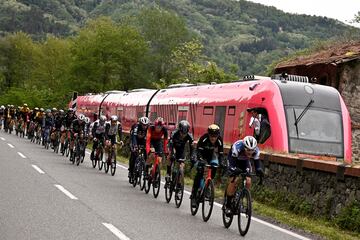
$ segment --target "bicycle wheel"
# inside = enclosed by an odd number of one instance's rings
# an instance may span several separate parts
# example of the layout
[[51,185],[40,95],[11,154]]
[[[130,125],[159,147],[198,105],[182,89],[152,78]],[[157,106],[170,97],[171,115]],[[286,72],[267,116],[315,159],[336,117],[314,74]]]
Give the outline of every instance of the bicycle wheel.
[[223,223],[225,228],[229,228],[232,222],[233,218],[233,214],[229,215],[226,215],[226,211],[225,213],[226,207],[225,208],[227,201],[227,196],[226,191],[224,195],[224,200],[222,210],[222,215]]
[[103,160],[104,155],[103,157],[103,151],[101,151],[99,155],[98,166],[98,168],[101,172],[104,163]]
[[175,204],[178,209],[181,205],[183,199],[184,187],[182,183],[183,177],[179,170],[175,179],[176,179],[175,184],[175,197],[174,195],[175,200]]
[[165,185],[165,198],[167,203],[169,203],[171,200],[173,191],[172,182],[171,180],[169,181],[166,180]]
[[204,221],[207,222],[209,219],[211,215],[213,207],[214,199],[214,186],[212,180],[210,179],[204,189],[204,200],[202,206],[202,216]]
[[155,175],[153,183],[153,192],[154,198],[157,198],[159,194],[161,183],[161,174],[159,165],[158,164],[155,171]]
[[69,153],[70,151],[70,160],[72,163],[73,165],[75,162],[75,155],[74,150],[70,150]]
[[245,236],[247,233],[249,229],[251,220],[252,210],[251,196],[249,191],[245,187],[242,191],[241,196],[239,202],[240,200],[238,211],[238,228],[241,236]]
[[107,173],[108,173],[110,165],[109,161],[111,161],[109,158],[109,156],[106,156],[106,161],[104,163],[104,172]]
[[142,161],[140,168],[141,170],[139,174],[140,175],[139,178],[139,186],[141,191],[144,190],[146,182],[144,175],[145,173],[145,165]]
[[113,155],[111,165],[111,175],[114,176],[116,171],[116,154],[113,150]]
[[150,190],[151,184],[152,182],[151,173],[149,174],[147,174],[147,180],[145,176],[144,177],[144,189],[146,194],[148,194],[148,193]]
[[69,145],[68,141],[67,143],[66,141],[65,146],[66,157],[68,157],[70,152]]
[[93,168],[95,168],[97,164],[97,160],[94,158],[91,159]]
[[[199,205],[200,203],[198,199],[200,198],[199,194],[197,194],[197,196],[194,196],[193,200],[192,198],[190,202],[190,207],[191,213],[194,217],[195,216],[199,208]],[[197,204],[193,206],[192,203],[193,202],[195,201],[196,203]]]
[[80,150],[80,145],[78,142],[76,148],[76,153],[74,157],[76,158],[76,165],[79,166],[81,159],[81,153],[79,152]]

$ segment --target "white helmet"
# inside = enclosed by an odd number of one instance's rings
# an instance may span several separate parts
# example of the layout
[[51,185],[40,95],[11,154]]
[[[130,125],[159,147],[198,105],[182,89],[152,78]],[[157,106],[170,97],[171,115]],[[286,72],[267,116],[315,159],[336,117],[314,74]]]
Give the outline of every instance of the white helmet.
[[78,117],[79,120],[81,121],[85,121],[85,116],[82,114],[81,113]]
[[1,105],[1,109],[5,109],[4,105]]
[[140,119],[139,117],[139,122],[144,125],[148,125],[150,122],[150,120],[146,117],[141,117]]
[[112,115],[111,117],[111,121],[118,121],[118,117],[116,115]]
[[107,119],[105,115],[101,115],[99,119],[100,123],[104,123]]
[[85,117],[85,122],[87,125],[90,121],[90,118],[89,117]]
[[249,150],[255,150],[255,149],[257,146],[257,140],[252,136],[246,136],[243,140],[245,147],[246,148]]

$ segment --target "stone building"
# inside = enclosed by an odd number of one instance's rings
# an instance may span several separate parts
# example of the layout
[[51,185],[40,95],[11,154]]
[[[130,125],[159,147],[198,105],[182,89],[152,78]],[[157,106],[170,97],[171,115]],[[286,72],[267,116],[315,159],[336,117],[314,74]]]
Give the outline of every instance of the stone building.
[[328,85],[338,89],[344,100],[349,110],[352,120],[353,162],[360,163],[360,42],[352,42],[348,43],[336,44],[325,49],[306,56],[299,56],[290,60],[282,62],[276,66],[274,71],[276,74],[285,72],[289,74],[302,75],[307,76],[314,82],[319,84]]

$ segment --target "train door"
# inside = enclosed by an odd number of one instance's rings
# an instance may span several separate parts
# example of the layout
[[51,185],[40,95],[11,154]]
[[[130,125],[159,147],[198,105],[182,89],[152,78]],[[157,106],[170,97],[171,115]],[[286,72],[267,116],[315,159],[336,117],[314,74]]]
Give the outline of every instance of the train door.
[[225,118],[226,110],[226,106],[216,106],[215,111],[215,118],[214,123],[218,125],[220,128],[220,132],[222,139],[224,136]]

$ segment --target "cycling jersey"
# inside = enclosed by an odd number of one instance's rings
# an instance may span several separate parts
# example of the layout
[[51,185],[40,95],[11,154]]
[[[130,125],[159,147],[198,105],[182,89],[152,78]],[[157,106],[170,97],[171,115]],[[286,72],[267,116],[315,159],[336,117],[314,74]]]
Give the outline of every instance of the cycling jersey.
[[[256,147],[254,152],[253,152],[249,158],[246,154],[245,146],[243,140],[237,140],[232,146],[228,155],[229,164],[229,168],[238,168],[242,170],[243,171],[251,171],[250,158],[253,158],[254,160],[258,160],[260,155],[260,152],[258,147]],[[258,170],[258,161],[255,161],[256,165],[256,169]]]
[[217,154],[217,160],[222,163],[223,155],[223,141],[220,135],[214,144],[213,145],[210,141],[208,133],[207,133],[200,137],[200,138],[197,144],[197,159],[202,159],[208,162],[208,163],[212,162],[210,161],[214,159]]
[[189,145],[190,155],[191,157],[193,153],[193,137],[191,133],[188,133],[182,138],[179,130],[175,130],[172,134],[169,143],[169,150],[171,154],[173,154],[175,148],[175,158],[178,159],[184,159],[185,157],[184,155],[185,145],[188,141]]
[[74,119],[71,125],[71,128],[73,133],[79,133],[84,132],[85,124],[85,123],[83,120],[81,123],[79,119],[75,119],[75,121]]
[[167,148],[168,136],[168,132],[166,127],[165,129],[164,125],[159,132],[156,132],[154,124],[147,129],[146,144],[146,153],[149,153],[151,145],[155,148],[155,152],[160,153],[162,153],[161,138],[164,137],[163,151],[166,153],[167,151],[166,146]]
[[112,125],[110,120],[110,122],[107,122],[105,126],[105,135],[106,139],[110,139],[112,144],[115,144],[116,142],[116,134],[118,134],[121,141],[122,137],[122,126],[120,122],[118,120],[115,125]]
[[146,142],[147,127],[145,128],[144,129],[143,125],[139,123],[135,123],[132,127],[130,132],[131,136],[131,145],[133,146],[144,145],[146,144],[145,140]]
[[100,135],[104,135],[105,133],[106,123],[101,124],[99,120],[96,120],[94,123],[93,127],[92,128],[92,134],[93,136]]

